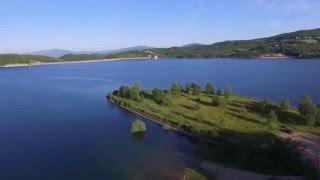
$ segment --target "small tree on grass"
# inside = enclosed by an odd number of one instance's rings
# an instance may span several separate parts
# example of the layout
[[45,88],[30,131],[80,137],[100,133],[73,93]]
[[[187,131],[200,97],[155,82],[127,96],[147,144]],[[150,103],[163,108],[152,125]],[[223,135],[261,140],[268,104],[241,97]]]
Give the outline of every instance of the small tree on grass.
[[165,94],[161,89],[157,88],[156,88],[152,91],[153,97],[153,99],[156,101],[154,102],[161,103],[165,96]]
[[271,103],[269,101],[265,100],[262,101],[258,102],[257,102],[254,107],[257,112],[265,116],[269,115],[267,114],[270,113],[271,109]]
[[280,106],[282,110],[286,110],[290,109],[290,104],[289,99],[282,99],[279,105],[280,105]]
[[220,106],[221,104],[221,99],[216,95],[214,95],[212,99],[212,105],[215,106]]
[[193,90],[192,87],[192,85],[191,84],[187,84],[186,87],[185,91],[187,92],[185,93],[191,94]]
[[180,84],[178,83],[176,83],[172,85],[171,88],[171,92],[176,95],[180,93],[182,90],[182,88]]
[[232,90],[229,88],[225,88],[224,93],[224,95],[225,99],[229,99],[232,95]]
[[313,102],[310,96],[306,94],[304,94],[300,100],[298,107],[298,109],[301,115],[305,116],[309,114],[313,114],[316,108],[316,107]]
[[221,90],[222,89],[218,89],[217,91],[217,95],[222,96],[223,94]]
[[134,133],[142,133],[146,131],[146,126],[144,122],[142,120],[136,119],[136,120],[132,122],[131,132]]
[[269,127],[270,129],[274,129],[275,126],[278,121],[278,117],[275,111],[273,110],[271,110],[269,116]]
[[193,91],[193,95],[199,95],[201,92],[201,87],[198,85],[194,83],[192,85]]
[[160,89],[159,88],[155,88],[152,92],[153,94],[153,98],[156,103],[167,106],[172,104],[172,102],[170,98]]
[[208,94],[214,94],[215,91],[213,85],[211,83],[207,83],[205,88],[205,92]]
[[314,115],[313,114],[309,114],[305,116],[306,122],[308,126],[312,127],[316,125],[316,119]]

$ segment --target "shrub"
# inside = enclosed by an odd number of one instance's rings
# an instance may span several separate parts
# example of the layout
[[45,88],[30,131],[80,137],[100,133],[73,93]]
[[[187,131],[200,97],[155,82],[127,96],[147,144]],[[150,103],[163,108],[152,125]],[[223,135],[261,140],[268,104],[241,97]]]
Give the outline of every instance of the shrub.
[[265,100],[258,102],[254,105],[254,109],[259,113],[266,116],[269,112],[270,114],[271,108],[271,103],[269,101]]
[[281,106],[279,107],[283,110],[287,110],[290,109],[290,104],[289,99],[282,99],[279,105]]
[[172,93],[177,95],[178,94],[182,91],[182,88],[180,84],[178,83],[176,83],[171,86],[171,91]]
[[146,131],[146,126],[144,122],[142,120],[136,119],[136,120],[132,122],[131,132],[134,133],[141,133]]
[[214,94],[215,90],[214,91],[214,87],[211,83],[207,83],[205,88],[205,92],[208,94]]

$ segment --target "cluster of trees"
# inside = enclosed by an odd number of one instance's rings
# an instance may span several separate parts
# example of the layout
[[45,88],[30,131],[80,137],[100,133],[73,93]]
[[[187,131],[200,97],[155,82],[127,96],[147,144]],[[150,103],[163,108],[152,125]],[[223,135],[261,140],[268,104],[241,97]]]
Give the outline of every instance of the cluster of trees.
[[152,92],[153,98],[156,103],[163,105],[168,106],[172,104],[172,101],[170,97],[162,90],[158,88],[155,88]]
[[[310,96],[306,94],[304,94],[301,98],[297,107],[302,119],[304,123],[310,126],[319,126],[320,124],[320,105],[315,104]],[[271,102],[264,100],[254,104],[253,109],[257,112],[265,116],[270,117],[271,121],[273,122],[277,121],[278,117],[277,116],[277,109],[276,104],[272,104]],[[288,111],[291,107],[290,103],[288,99],[282,99],[279,104],[280,110],[283,111]]]
[[134,84],[132,87],[126,86],[121,86],[118,91],[115,91],[114,94],[119,96],[122,97],[132,100],[138,101],[142,101],[143,99],[143,95],[141,93],[141,89],[139,85],[138,84]]
[[185,90],[188,94],[199,95],[201,92],[201,88],[198,84],[194,83],[189,83],[191,84],[187,84]]
[[[201,93],[205,93],[212,96],[212,106],[221,106],[225,104],[225,100],[227,100],[234,94],[230,88],[225,88],[222,92],[219,88],[216,92],[214,85],[207,83],[203,91],[199,85],[195,83],[191,83],[186,85],[184,90],[181,84],[177,83],[173,83],[170,89],[170,92],[157,88],[153,89],[151,97],[155,102],[161,105],[168,106],[172,105],[172,95],[178,95],[181,93],[185,93],[195,95],[197,96]],[[320,105],[316,105],[311,98],[311,97],[305,94],[301,98],[298,106],[298,110],[304,122],[310,126],[320,125]],[[270,102],[266,100],[260,101],[252,105],[252,109],[257,112],[269,118],[269,124],[271,128],[278,120],[277,112],[280,106],[280,110],[285,111],[289,110],[291,107],[290,103],[288,99],[282,99],[279,106]],[[126,86],[121,86],[118,91],[116,91],[112,94],[132,100],[137,101],[143,101],[144,97],[140,87],[136,82],[132,87]],[[246,108],[243,106],[243,112],[247,112]]]

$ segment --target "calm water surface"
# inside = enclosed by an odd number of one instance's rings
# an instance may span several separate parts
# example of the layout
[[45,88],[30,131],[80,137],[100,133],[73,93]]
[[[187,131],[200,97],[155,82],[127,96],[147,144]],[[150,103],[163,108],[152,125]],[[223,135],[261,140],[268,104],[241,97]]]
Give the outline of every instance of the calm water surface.
[[149,179],[156,176],[160,179],[180,177],[186,167],[196,167],[206,159],[195,152],[195,144],[185,137],[172,132],[166,132],[160,127],[147,120],[147,134],[141,138],[133,137],[130,133],[131,121],[135,119],[135,115],[123,111],[105,100],[106,94],[124,84],[132,84],[137,81],[145,88],[151,88],[156,87],[169,88],[172,83],[177,82],[185,83],[196,82],[203,85],[208,81],[213,82],[218,88],[230,87],[238,94],[277,101],[282,98],[289,98],[292,104],[296,104],[300,95],[306,92],[319,102],[320,98],[320,61],[288,60],[279,61],[267,60],[168,60],[150,61],[146,60],[57,65],[26,68],[6,69],[0,69],[0,179],[98,179]]

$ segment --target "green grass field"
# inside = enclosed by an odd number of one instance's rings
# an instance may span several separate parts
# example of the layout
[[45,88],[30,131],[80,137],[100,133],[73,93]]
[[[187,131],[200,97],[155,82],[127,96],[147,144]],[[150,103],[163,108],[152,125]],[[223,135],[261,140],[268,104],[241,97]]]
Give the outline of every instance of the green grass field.
[[213,106],[211,102],[212,100],[212,95],[202,93],[197,96],[184,93],[178,95],[166,94],[172,98],[172,105],[168,106],[163,106],[154,102],[152,98],[148,98],[148,95],[151,96],[151,92],[143,92],[146,94],[144,100],[140,102],[116,96],[112,96],[112,99],[122,105],[136,111],[155,117],[165,123],[175,127],[181,127],[197,134],[225,138],[243,142],[256,143],[264,143],[268,141],[270,137],[278,135],[282,123],[289,123],[292,121],[298,121],[299,115],[297,111],[293,109],[283,112],[276,106],[272,107],[277,111],[279,118],[286,117],[273,124],[271,129],[269,121],[269,117],[256,112],[253,107],[258,101],[246,97],[232,96],[227,100],[222,96],[218,96],[223,103],[219,106]]
[[286,111],[281,110],[277,105],[270,105],[276,113],[278,117],[278,121],[270,125],[270,119],[269,117],[258,112],[253,108],[258,101],[247,97],[233,96],[226,100],[223,96],[218,96],[223,103],[219,106],[212,105],[212,95],[201,93],[199,96],[183,93],[176,95],[169,93],[166,94],[172,99],[172,104],[168,106],[160,105],[153,101],[151,92],[147,91],[143,91],[145,97],[143,101],[136,101],[112,95],[112,100],[132,110],[151,116],[164,123],[173,127],[177,127],[189,131],[198,135],[218,137],[235,141],[259,144],[265,143],[269,141],[271,137],[276,137],[280,133],[280,129],[285,126],[296,124],[297,130],[301,130],[319,132],[319,127],[312,128],[302,125],[299,113],[294,109],[290,109]]

